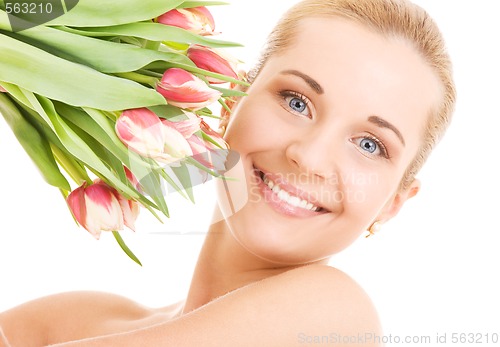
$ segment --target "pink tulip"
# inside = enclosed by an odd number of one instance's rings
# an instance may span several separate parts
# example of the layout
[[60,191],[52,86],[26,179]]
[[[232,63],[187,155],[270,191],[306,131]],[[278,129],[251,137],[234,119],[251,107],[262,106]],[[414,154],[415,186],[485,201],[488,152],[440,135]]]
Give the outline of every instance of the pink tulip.
[[194,114],[190,112],[183,112],[187,116],[187,120],[177,121],[171,121],[166,119],[162,119],[162,123],[166,126],[173,127],[178,131],[187,139],[192,136],[196,132],[200,130],[201,118]]
[[169,104],[182,108],[193,110],[200,109],[211,104],[220,98],[222,93],[211,88],[203,81],[194,75],[182,69],[176,68],[171,68],[166,70],[157,86],[157,91],[163,95]]
[[72,191],[67,198],[67,202],[70,209],[78,223],[93,235],[98,240],[102,231],[114,231],[123,230],[124,225],[134,230],[134,223],[139,212],[139,208],[136,202],[127,200],[114,189],[100,179],[96,179],[91,185],[87,186],[87,183]]
[[123,166],[126,176],[129,181],[136,190],[141,191],[141,187],[139,182],[135,176],[127,167]]
[[182,134],[173,127],[165,123],[163,128],[166,136],[167,140],[164,145],[165,150],[165,154],[161,157],[156,159],[162,162],[167,164],[171,164],[178,160],[192,155],[192,151],[189,143]]
[[156,22],[168,25],[183,28],[193,33],[205,36],[215,34],[215,25],[214,20],[209,10],[205,7],[193,7],[195,8],[175,9],[170,11],[158,17]]
[[135,231],[135,222],[138,216],[140,211],[140,207],[137,202],[132,200],[128,200],[124,197],[116,192],[116,196],[120,205],[123,215],[124,224],[131,230]]
[[[210,136],[222,149],[229,149],[229,145],[218,132],[214,131],[206,122],[202,120],[200,126],[201,130],[206,134]],[[218,147],[217,147],[210,143],[211,148],[220,148]]]
[[132,150],[146,157],[151,158],[164,163],[172,163],[192,154],[189,144],[182,134],[173,127],[165,126],[157,115],[146,108],[125,110],[116,122],[116,132],[121,141],[125,144]]
[[218,133],[212,130],[206,122],[201,121],[200,127],[204,133],[210,136],[212,140],[219,144],[221,148],[208,141],[206,141],[195,135],[193,135],[187,140],[191,146],[193,154],[193,158],[206,167],[212,169],[219,169],[221,165],[218,164],[224,163],[227,155],[227,150],[229,146]]
[[147,108],[141,108],[137,109],[132,109],[124,111],[118,119],[115,126],[116,132],[119,138],[132,150],[144,156],[153,158],[161,156],[164,150],[165,136],[162,124],[158,116]]
[[[238,77],[237,72],[237,60],[228,56],[224,56],[221,52],[211,48],[199,45],[192,45],[187,52],[187,56],[194,62],[196,66],[202,69],[237,79]],[[207,77],[208,81],[212,83],[225,83],[225,81],[210,77]]]

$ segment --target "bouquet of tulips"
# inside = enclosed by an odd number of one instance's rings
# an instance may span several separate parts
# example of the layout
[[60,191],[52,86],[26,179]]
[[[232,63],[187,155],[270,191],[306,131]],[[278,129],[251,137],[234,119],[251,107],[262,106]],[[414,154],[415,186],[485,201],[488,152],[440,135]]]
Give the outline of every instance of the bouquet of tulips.
[[238,45],[209,37],[215,33],[214,19],[206,6],[223,4],[219,2],[171,0],[96,0],[36,1],[35,14],[23,2],[0,0],[0,112],[47,182],[60,189],[76,222],[98,239],[102,231],[111,231],[126,254],[140,264],[119,233],[126,226],[132,230],[141,205],[161,220],[158,212],[169,217],[164,191],[164,184],[193,201],[192,191],[193,181],[207,179],[207,175],[220,176],[227,162],[227,146],[218,133],[212,130],[202,117],[216,117],[207,106],[217,101],[227,109],[226,99],[244,94],[221,87],[221,82],[245,83],[238,79],[235,60],[225,58],[218,48]]

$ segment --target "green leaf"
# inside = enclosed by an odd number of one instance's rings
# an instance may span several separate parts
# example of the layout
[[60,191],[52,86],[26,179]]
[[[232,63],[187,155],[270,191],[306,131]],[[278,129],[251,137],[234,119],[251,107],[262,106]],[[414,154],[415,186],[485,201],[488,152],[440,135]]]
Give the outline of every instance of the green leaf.
[[38,26],[33,28],[25,30],[16,34],[9,33],[7,34],[17,39],[27,38],[31,40],[27,43],[31,46],[36,46],[42,50],[47,51],[53,55],[66,60],[85,65],[104,73],[112,73],[136,71],[155,61],[165,61],[177,67],[194,66],[194,64],[184,55],[178,53],[158,51],[139,47],[134,45],[108,41],[74,34],[69,32],[41,26]]
[[66,179],[61,173],[55,160],[49,144],[45,138],[24,118],[19,110],[6,94],[0,93],[0,112],[3,116],[18,140],[39,170],[46,182],[53,186],[57,187],[63,190],[70,191],[71,187]]
[[[151,170],[155,169],[150,163],[146,163],[141,157],[130,151],[125,147],[117,137],[108,118],[98,110],[88,109],[83,110],[74,108],[61,103],[55,103],[56,110],[66,119],[91,136],[95,141],[84,140],[88,144],[92,141],[91,149],[101,148],[105,148],[108,152],[110,163],[115,163],[112,166],[114,172],[116,172],[123,183],[128,185],[129,183],[125,176],[119,174],[123,173],[122,163],[128,167],[134,174],[139,179],[151,174]],[[164,201],[160,201],[163,197],[161,194],[154,203],[148,199],[143,195],[138,193],[138,197],[134,197],[145,206],[150,206],[161,211],[168,217],[168,210]],[[146,193],[153,191],[155,195],[161,190],[161,184],[151,185],[156,182],[148,180],[140,183],[149,183],[144,188]],[[122,192],[125,197],[132,198],[126,192]]]
[[123,24],[140,21],[149,20],[157,17],[168,11],[177,7],[184,1],[180,0],[149,0],[145,1],[131,0],[110,1],[94,0],[80,0],[75,8],[61,16],[51,21],[46,25],[63,25],[76,27],[101,26],[106,26]]
[[178,179],[188,196],[192,203],[195,203],[193,191],[193,185],[191,179],[191,175],[188,167],[183,163],[178,167],[173,167],[171,168],[174,173]]
[[[1,82],[1,84],[16,101],[17,99],[17,103],[25,106],[31,109],[31,110],[35,110],[34,106],[31,103],[25,95],[17,85],[12,84],[5,82]],[[46,124],[46,125],[51,126],[51,122],[48,118],[44,118],[44,114],[39,114],[39,115]]]
[[66,151],[62,150],[60,147],[51,144],[51,148],[57,161],[64,169],[71,178],[79,185],[86,181],[89,185],[92,181],[85,169],[77,160]]
[[240,97],[247,96],[247,93],[237,90],[233,89],[229,89],[213,86],[215,85],[211,85],[210,87],[221,92],[222,92],[222,97]]
[[177,7],[180,8],[190,8],[202,6],[209,6],[224,5],[228,5],[230,4],[226,2],[216,1],[186,1]]
[[80,64],[73,63],[50,54],[37,48],[4,35],[0,35],[0,81],[11,83],[40,95],[75,106],[82,106],[113,111],[155,105],[166,104],[165,99],[154,90],[128,80],[103,74]]
[[51,101],[41,96],[36,96],[28,91],[22,90],[28,98],[37,109],[41,109],[51,121],[57,135],[61,142],[70,153],[84,163],[91,169],[95,170],[115,187],[121,191],[135,199],[139,198],[138,193],[120,180],[100,159],[95,153],[90,146],[85,143],[57,113]]
[[127,255],[131,259],[139,265],[142,266],[141,262],[129,248],[126,244],[121,236],[117,231],[114,231],[112,232],[116,240],[121,248]]
[[154,113],[159,117],[166,119],[171,119],[176,118],[180,116],[184,116],[185,118],[185,114],[180,108],[169,105],[162,105],[158,106],[151,106],[147,108],[152,111]]
[[108,118],[104,115],[102,111],[93,109],[85,108],[85,112],[92,118],[94,122],[90,121],[85,122],[91,124],[95,123],[99,126],[91,131],[98,134],[101,129],[104,133],[95,137],[101,141],[106,140],[106,147],[129,168],[140,182],[143,190],[147,194],[152,198],[155,204],[152,203],[141,195],[140,201],[145,205],[149,205],[153,206],[169,217],[168,208],[163,194],[157,194],[162,191],[161,181],[159,177],[163,169],[159,164],[152,160],[140,156],[127,148],[118,138]]
[[95,37],[104,36],[129,36],[141,38],[154,41],[165,41],[192,44],[198,44],[211,47],[241,47],[241,44],[227,41],[219,40],[204,36],[194,34],[184,29],[159,23],[148,22],[141,22],[139,23],[132,23],[118,26],[87,28],[76,29],[57,27],[59,29],[73,32],[77,34]]

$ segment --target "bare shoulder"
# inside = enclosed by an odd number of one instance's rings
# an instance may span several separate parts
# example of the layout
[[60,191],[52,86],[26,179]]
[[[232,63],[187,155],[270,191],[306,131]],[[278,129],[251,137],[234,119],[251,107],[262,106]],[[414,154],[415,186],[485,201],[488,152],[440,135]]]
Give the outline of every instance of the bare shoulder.
[[311,338],[330,336],[330,337],[367,335],[381,335],[381,327],[377,312],[371,299],[361,286],[345,273],[335,268],[325,265],[310,265],[291,270],[271,279],[261,285],[269,286],[270,292],[281,293],[290,304],[294,306],[295,314],[309,319],[308,330],[301,331],[301,337]]
[[40,298],[20,305],[0,314],[0,326],[13,346],[39,346],[58,341],[65,341],[111,333],[117,329],[116,322],[118,320],[125,322],[141,320],[151,315],[151,310],[123,297],[113,294],[97,292],[68,292]]
[[[202,346],[206,347],[255,346],[304,346],[304,344],[334,344],[338,346],[352,346],[352,337],[382,335],[376,311],[369,297],[357,283],[341,271],[327,266],[310,265],[291,270],[265,279],[235,290],[214,300],[209,303],[178,318],[150,329],[137,331],[123,336],[100,340],[103,346],[117,346],[126,342],[134,345],[146,341],[162,341],[161,346]],[[365,340],[363,346],[380,346],[374,340]],[[344,340],[347,335],[349,341]]]
[[[142,346],[146,345],[187,347],[192,346],[217,347],[244,347],[265,346],[269,347],[317,345],[353,346],[353,337],[381,335],[380,327],[376,312],[370,299],[360,286],[343,272],[327,266],[309,265],[285,272],[248,285],[228,293],[182,316],[148,327],[127,332],[64,344],[59,346]],[[363,346],[381,346],[373,340],[363,340]]]

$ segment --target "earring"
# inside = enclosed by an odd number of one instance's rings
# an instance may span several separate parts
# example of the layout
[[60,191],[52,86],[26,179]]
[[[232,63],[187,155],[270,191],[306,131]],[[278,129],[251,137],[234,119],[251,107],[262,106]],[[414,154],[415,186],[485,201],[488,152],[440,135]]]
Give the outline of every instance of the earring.
[[364,237],[367,238],[373,235],[381,230],[381,222],[377,221],[375,221],[369,228],[368,230],[369,234]]
[[223,137],[225,133],[226,129],[226,126],[224,125],[220,125],[219,127],[220,131],[220,135]]

